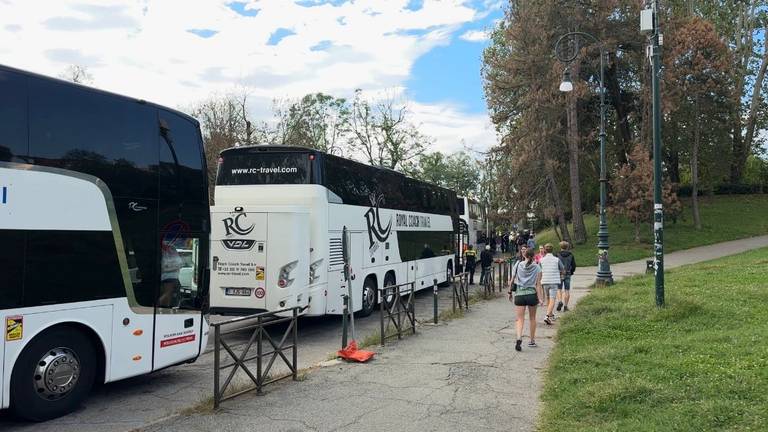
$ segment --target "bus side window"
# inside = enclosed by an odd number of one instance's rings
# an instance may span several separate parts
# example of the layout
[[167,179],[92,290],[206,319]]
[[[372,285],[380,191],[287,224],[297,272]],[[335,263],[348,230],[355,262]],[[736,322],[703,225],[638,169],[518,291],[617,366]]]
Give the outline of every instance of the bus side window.
[[28,129],[27,106],[27,79],[12,72],[7,72],[0,70],[0,161],[22,161],[28,156]]
[[0,230],[0,269],[0,278],[2,278],[2,289],[0,289],[0,309],[21,307],[22,297],[25,251],[26,233],[20,230]]
[[157,140],[153,128],[156,110],[150,106],[126,99],[119,99],[93,90],[72,85],[63,85],[46,79],[29,78],[29,154],[34,163],[72,170],[96,176],[107,184],[113,197],[155,198],[157,194]]
[[203,160],[198,145],[200,138],[197,127],[189,120],[167,112],[160,110],[159,115],[160,153],[160,199],[175,202],[202,202],[205,198],[205,194],[201,193],[204,189],[207,174],[203,168]]

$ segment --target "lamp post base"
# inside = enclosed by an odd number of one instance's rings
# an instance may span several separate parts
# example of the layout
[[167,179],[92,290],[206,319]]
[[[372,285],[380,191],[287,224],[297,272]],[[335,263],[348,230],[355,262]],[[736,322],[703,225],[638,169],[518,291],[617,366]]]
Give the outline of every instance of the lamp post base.
[[595,285],[599,287],[603,287],[611,285],[614,283],[613,277],[611,271],[606,274],[599,272],[598,272],[596,277],[595,284]]

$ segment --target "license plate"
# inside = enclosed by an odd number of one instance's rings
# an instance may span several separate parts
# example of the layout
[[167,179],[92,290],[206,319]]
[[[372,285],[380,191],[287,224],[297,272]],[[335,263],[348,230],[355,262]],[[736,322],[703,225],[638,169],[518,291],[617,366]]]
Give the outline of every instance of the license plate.
[[246,297],[251,296],[252,290],[251,288],[225,288],[225,295],[232,296],[242,296]]

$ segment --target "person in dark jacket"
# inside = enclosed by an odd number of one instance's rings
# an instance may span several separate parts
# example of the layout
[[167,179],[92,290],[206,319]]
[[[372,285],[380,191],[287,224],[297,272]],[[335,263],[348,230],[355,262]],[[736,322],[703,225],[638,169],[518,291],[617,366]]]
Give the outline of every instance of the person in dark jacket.
[[491,245],[486,245],[484,250],[481,254],[480,258],[481,262],[481,271],[480,284],[482,285],[486,282],[486,278],[490,277],[490,274],[493,261],[493,254],[491,251]]
[[472,285],[474,284],[473,279],[476,266],[477,262],[477,254],[475,250],[472,245],[468,245],[467,251],[465,249],[464,255],[465,271],[469,273],[469,284]]
[[574,255],[570,251],[570,244],[563,240],[560,244],[559,258],[563,265],[564,269],[564,278],[561,285],[561,288],[558,293],[559,302],[557,306],[557,311],[563,310],[564,312],[569,310],[568,305],[570,298],[570,293],[571,277],[574,273],[576,269],[576,263]]

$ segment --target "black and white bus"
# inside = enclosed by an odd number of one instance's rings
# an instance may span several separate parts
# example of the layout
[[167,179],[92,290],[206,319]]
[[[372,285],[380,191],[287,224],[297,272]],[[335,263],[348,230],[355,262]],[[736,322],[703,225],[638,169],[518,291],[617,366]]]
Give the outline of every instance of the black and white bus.
[[0,408],[11,408],[20,416],[35,420],[49,419],[74,410],[96,382],[116,381],[196,359],[206,343],[208,328],[202,313],[210,231],[206,168],[199,124],[191,117],[158,105],[0,66],[0,311],[4,333],[0,346]]
[[278,146],[252,146],[228,149],[221,153],[215,190],[215,205],[212,209],[211,268],[211,312],[239,314],[261,310],[272,311],[292,307],[307,307],[307,315],[342,314],[342,294],[348,293],[344,276],[343,233],[348,232],[347,245],[354,309],[364,315],[370,314],[377,303],[377,288],[414,281],[416,290],[431,287],[435,279],[440,284],[451,278],[457,259],[456,234],[458,227],[455,192],[407,177],[392,170],[375,167],[307,148]]

